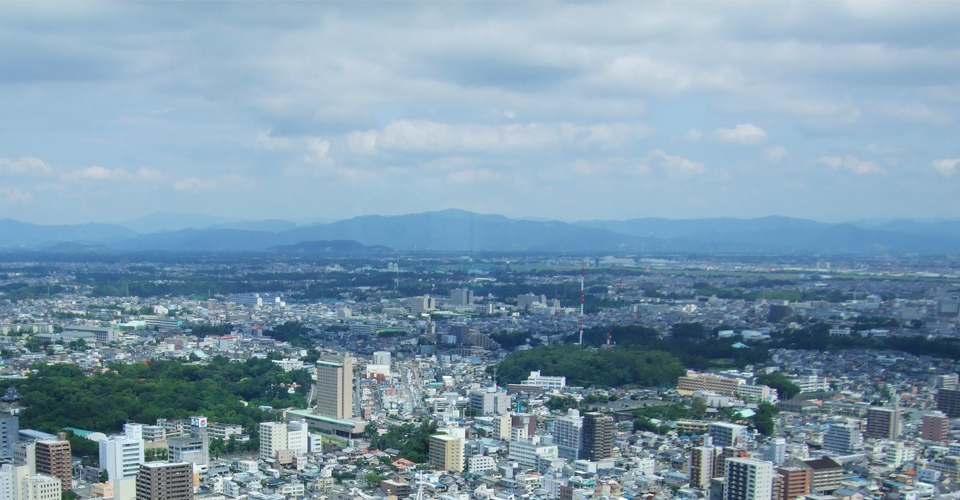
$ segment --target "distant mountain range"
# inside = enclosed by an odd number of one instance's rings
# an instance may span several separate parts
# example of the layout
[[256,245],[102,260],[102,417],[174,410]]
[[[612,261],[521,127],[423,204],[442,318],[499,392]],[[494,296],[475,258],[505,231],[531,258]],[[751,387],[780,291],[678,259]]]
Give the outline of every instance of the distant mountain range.
[[330,223],[302,225],[283,220],[240,220],[196,214],[156,214],[117,224],[39,225],[7,219],[0,220],[0,249],[63,252],[175,251],[182,252],[261,252],[310,255],[351,254],[379,254],[393,252],[553,252],[656,253],[891,254],[960,254],[960,220],[925,222],[898,220],[874,223],[827,223],[776,216],[753,219],[726,218],[683,220],[645,218],[620,221],[583,221],[574,223],[512,218],[453,210],[395,216],[362,216]]

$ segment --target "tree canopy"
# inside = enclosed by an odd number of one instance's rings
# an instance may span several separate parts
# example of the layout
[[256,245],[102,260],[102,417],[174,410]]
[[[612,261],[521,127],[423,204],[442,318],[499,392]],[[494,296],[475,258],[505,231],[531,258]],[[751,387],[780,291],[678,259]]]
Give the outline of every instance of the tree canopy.
[[540,346],[527,350],[514,352],[496,366],[498,378],[505,383],[516,383],[528,377],[530,372],[538,370],[545,376],[566,376],[568,384],[578,386],[610,387],[623,386],[655,386],[667,384],[673,385],[685,372],[684,368],[674,356],[664,352],[643,350],[619,346],[609,349],[581,349],[569,346]]

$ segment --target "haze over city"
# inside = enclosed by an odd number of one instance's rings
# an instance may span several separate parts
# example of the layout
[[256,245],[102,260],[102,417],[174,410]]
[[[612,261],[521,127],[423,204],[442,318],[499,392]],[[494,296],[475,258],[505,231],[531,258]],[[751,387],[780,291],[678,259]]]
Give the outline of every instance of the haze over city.
[[0,142],[0,216],[37,223],[117,222],[157,212],[194,212],[250,219],[334,220],[367,214],[397,214],[456,208],[478,212],[562,220],[790,216],[826,221],[889,218],[955,218],[958,213],[960,33],[955,29],[960,7],[956,2],[528,3],[216,3],[3,3],[0,10]]

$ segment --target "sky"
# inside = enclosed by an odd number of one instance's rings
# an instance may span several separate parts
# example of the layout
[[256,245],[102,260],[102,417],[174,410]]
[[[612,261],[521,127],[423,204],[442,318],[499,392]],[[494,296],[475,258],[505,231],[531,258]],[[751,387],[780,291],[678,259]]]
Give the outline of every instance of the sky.
[[478,2],[368,2],[0,3],[0,204],[0,217],[47,224],[121,221],[156,212],[195,212],[248,219],[329,220],[368,214],[388,215],[457,208],[476,212],[562,220],[788,216],[830,221],[881,218],[960,218],[960,2],[522,2]]

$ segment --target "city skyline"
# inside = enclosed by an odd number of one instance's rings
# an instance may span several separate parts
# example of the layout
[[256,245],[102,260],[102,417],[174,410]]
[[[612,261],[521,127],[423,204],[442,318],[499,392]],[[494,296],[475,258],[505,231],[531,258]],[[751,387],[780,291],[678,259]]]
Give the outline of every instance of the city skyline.
[[958,127],[960,40],[954,28],[960,9],[956,3],[835,2],[744,4],[661,3],[378,4],[376,9],[348,4],[6,4],[0,7],[0,35],[11,50],[1,58],[0,217],[45,224],[114,221],[160,212],[197,212],[252,219],[341,219],[368,214],[390,215],[456,208],[482,213],[563,220],[788,216],[835,222],[868,218],[953,218],[960,214]]

